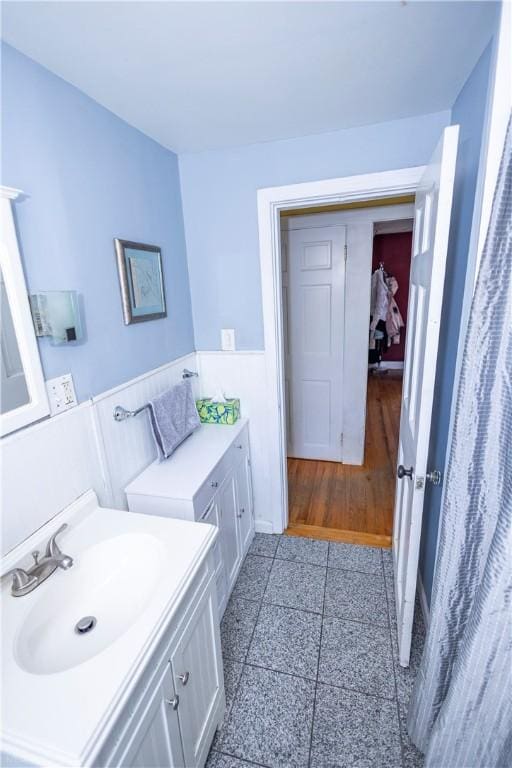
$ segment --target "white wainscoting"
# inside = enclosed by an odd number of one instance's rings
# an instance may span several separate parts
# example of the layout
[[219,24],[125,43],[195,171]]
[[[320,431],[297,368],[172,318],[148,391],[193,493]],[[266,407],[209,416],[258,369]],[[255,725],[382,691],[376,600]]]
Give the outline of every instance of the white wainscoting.
[[199,371],[199,379],[192,379],[195,395],[211,395],[220,389],[227,394],[240,397],[243,415],[250,418],[250,437],[256,530],[269,533],[277,531],[272,521],[268,480],[270,474],[267,426],[269,417],[266,390],[265,358],[263,352],[202,352],[189,354],[98,396],[62,414],[26,428],[0,441],[2,464],[2,555],[29,536],[88,489],[94,488],[103,506],[127,508],[124,487],[157,457],[146,413],[122,422],[115,422],[112,413],[117,404],[131,411],[146,403],[152,397],[180,380],[183,368]]
[[[101,459],[105,466],[109,486],[107,490],[108,496],[100,501],[103,505],[127,509],[124,487],[156,458],[156,450],[150,429],[148,412],[144,412],[135,417],[119,422],[114,421],[112,414],[115,406],[120,405],[129,410],[137,409],[159,393],[182,380],[183,368],[196,369],[196,354],[192,353],[93,398],[94,417],[97,422]],[[198,394],[197,379],[192,379],[194,390]]]
[[269,416],[266,395],[266,381],[265,358],[263,351],[238,351],[234,352],[214,351],[196,352],[199,375],[199,387],[201,396],[211,396],[219,390],[230,396],[240,397],[242,414],[250,419],[249,427],[256,531],[268,533],[278,532],[273,525],[268,488],[269,468],[268,463],[269,459],[267,427]]
[[[192,353],[141,376],[59,415],[28,427],[2,439],[0,445],[2,486],[1,495],[2,508],[1,543],[2,555],[20,543],[88,489],[93,487],[103,505],[126,508],[124,486],[154,459],[155,453],[146,413],[117,424],[111,413],[117,403],[131,410],[138,407],[169,386],[180,381],[183,368],[196,369],[196,355]],[[197,380],[193,379],[194,389],[198,392]]]
[[62,414],[21,430],[1,440],[2,512],[2,554],[6,553],[43,525],[89,488],[94,488],[100,496],[105,497],[105,479],[98,455],[91,414],[91,403],[87,402]]

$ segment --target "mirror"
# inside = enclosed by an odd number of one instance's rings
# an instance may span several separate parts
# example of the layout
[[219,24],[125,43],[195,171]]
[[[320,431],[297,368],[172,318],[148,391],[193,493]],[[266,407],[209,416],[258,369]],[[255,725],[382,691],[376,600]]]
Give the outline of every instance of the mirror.
[[0,359],[1,371],[0,394],[0,413],[6,413],[26,404],[30,401],[27,384],[17,340],[2,270],[0,266]]
[[0,365],[1,369],[0,396],[0,434],[5,435],[29,424],[47,415],[49,410],[44,379],[31,314],[15,230],[11,205],[11,201],[16,199],[20,193],[16,190],[0,187],[1,234],[0,239]]

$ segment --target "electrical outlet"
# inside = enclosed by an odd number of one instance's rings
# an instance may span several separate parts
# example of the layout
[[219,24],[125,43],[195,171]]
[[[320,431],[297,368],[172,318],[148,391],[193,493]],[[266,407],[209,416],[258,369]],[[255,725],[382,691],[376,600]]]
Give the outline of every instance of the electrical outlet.
[[46,385],[49,401],[51,415],[55,415],[71,408],[77,405],[77,401],[71,374],[66,374],[59,377],[46,381]]
[[236,347],[235,342],[235,329],[221,329],[221,349],[224,351],[235,351]]

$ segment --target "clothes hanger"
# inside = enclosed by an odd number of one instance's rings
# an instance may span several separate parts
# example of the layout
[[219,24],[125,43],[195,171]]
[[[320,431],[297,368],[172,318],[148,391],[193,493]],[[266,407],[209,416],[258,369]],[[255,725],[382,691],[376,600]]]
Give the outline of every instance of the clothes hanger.
[[389,277],[391,277],[385,269],[384,267],[384,263],[381,261],[380,263],[379,261],[379,265],[378,269],[382,272],[385,279]]

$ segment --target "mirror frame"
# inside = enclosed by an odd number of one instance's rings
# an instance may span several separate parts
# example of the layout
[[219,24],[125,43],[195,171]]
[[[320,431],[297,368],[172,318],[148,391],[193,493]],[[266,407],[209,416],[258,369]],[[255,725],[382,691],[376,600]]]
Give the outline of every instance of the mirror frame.
[[0,435],[3,436],[28,425],[48,415],[50,411],[46,389],[27,291],[18,245],[11,203],[23,194],[20,190],[0,186],[0,262],[24,372],[30,400],[26,404],[0,415]]

